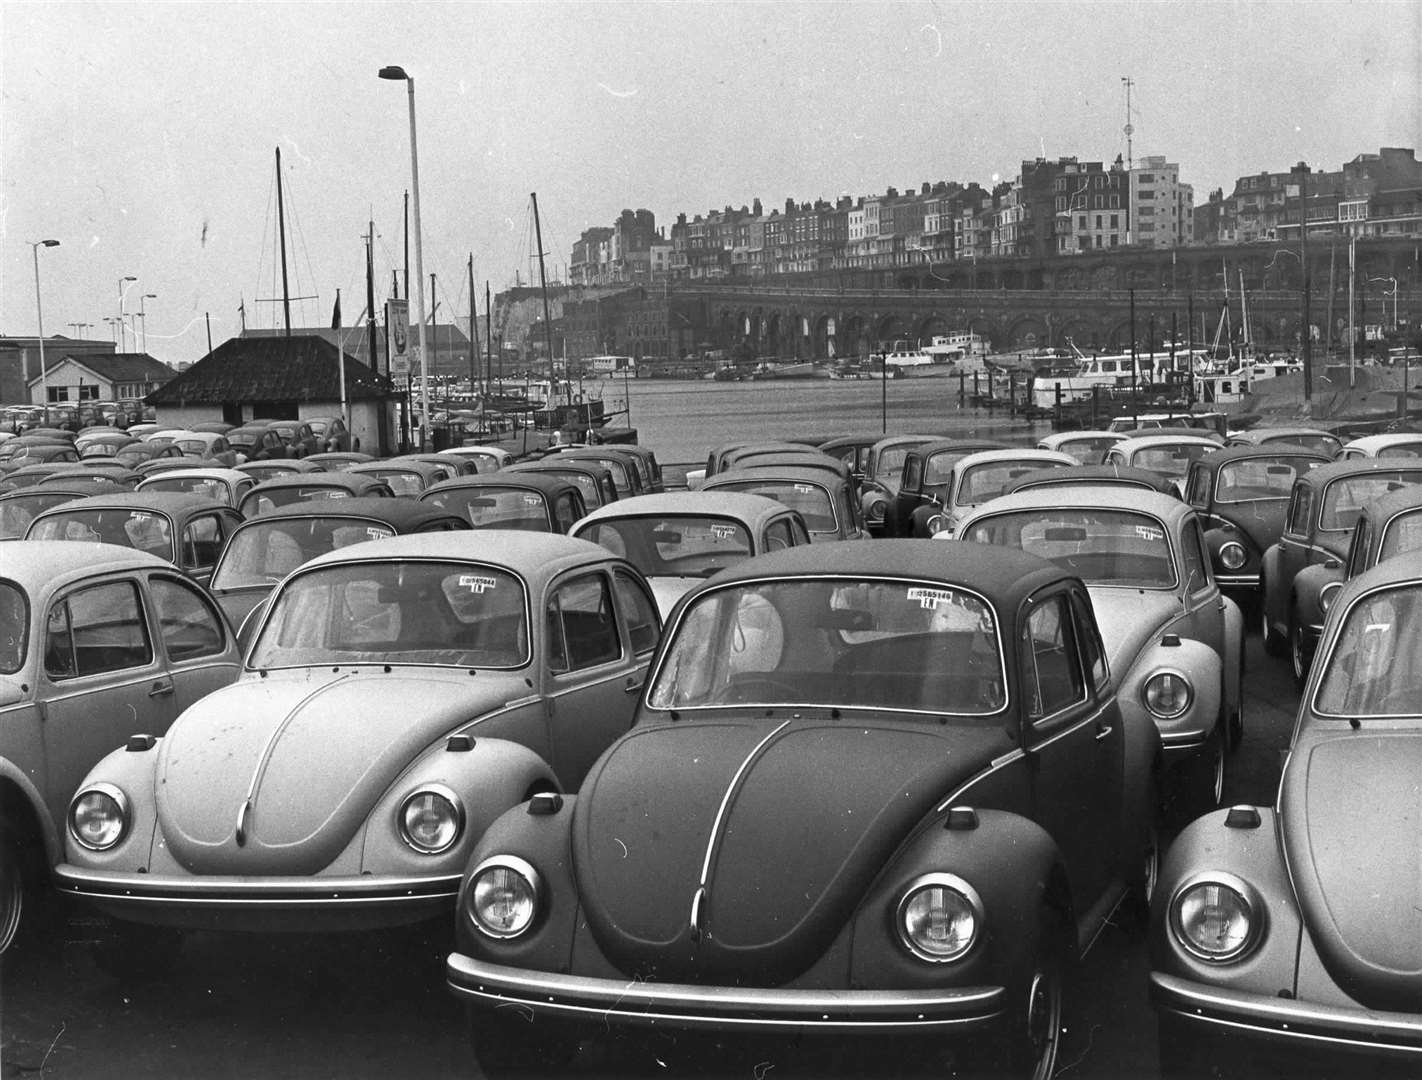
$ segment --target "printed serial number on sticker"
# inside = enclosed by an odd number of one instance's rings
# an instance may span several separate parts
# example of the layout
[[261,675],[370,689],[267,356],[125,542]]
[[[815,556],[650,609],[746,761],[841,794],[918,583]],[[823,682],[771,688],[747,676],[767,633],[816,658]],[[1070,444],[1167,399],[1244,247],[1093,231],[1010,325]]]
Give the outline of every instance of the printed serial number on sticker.
[[907,600],[917,600],[922,609],[935,609],[944,604],[952,604],[955,595],[949,591],[924,588],[910,588],[907,592]]
[[476,575],[461,575],[458,580],[459,586],[465,588],[474,593],[481,593],[497,587],[497,581],[491,577]]
[[1152,542],[1158,542],[1164,538],[1164,530],[1149,526],[1138,525],[1134,527],[1137,535],[1143,539]]
[[793,490],[799,494],[809,495],[814,494],[816,489],[812,485],[804,484],[795,484]]
[[711,535],[718,540],[723,540],[731,538],[736,535],[737,529],[733,526],[723,524],[719,525],[712,524],[711,529]]
[[368,539],[375,539],[386,538],[394,535],[394,533],[388,530],[375,527],[367,527],[365,530]]
[[525,495],[523,498],[523,505],[531,507],[536,507],[541,505],[541,497],[534,495]]

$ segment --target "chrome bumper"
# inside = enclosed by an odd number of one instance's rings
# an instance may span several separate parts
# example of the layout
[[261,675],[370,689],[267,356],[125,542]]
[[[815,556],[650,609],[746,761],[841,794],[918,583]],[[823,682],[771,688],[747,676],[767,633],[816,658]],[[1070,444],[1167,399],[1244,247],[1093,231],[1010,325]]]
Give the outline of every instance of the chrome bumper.
[[1159,1011],[1204,1030],[1219,1034],[1352,1053],[1422,1059],[1422,1015],[1332,1006],[1207,986],[1179,977],[1153,971],[1149,979],[1152,1002]]
[[449,989],[467,1002],[492,1009],[509,1008],[525,1014],[546,1014],[561,1020],[585,1019],[628,1026],[749,1032],[796,1028],[842,1033],[969,1030],[996,1023],[1004,1014],[1005,988],[988,986],[925,990],[824,990],[764,989],[601,979],[514,968],[480,961],[457,952],[447,958],[446,976]]
[[1222,588],[1259,590],[1260,575],[1257,571],[1253,573],[1214,573],[1215,582]]

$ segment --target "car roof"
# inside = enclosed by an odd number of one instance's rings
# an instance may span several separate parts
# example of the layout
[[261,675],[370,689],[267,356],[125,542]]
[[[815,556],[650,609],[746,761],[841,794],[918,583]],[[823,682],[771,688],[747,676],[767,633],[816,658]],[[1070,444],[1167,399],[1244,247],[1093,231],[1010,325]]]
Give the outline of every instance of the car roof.
[[513,530],[489,529],[409,534],[351,546],[318,556],[304,565],[307,569],[328,564],[376,559],[429,559],[488,562],[505,567],[526,577],[551,576],[571,567],[612,561],[621,562],[606,549],[591,542],[554,533]]
[[14,540],[4,542],[5,559],[0,567],[0,577],[16,581],[32,592],[42,592],[49,583],[58,586],[75,577],[140,567],[173,570],[173,563],[143,550],[116,545],[78,541],[52,540]]
[[945,581],[984,595],[1003,611],[1012,609],[1031,592],[1049,582],[1072,577],[1055,564],[1015,549],[951,541],[922,539],[870,539],[792,547],[739,562],[721,571],[714,581],[724,583],[774,577],[802,577],[907,578]]
[[531,471],[500,470],[492,473],[466,475],[439,481],[420,493],[421,498],[431,494],[456,490],[505,489],[536,491],[551,499],[568,490],[582,492],[575,483],[563,477]]
[[205,496],[183,492],[121,491],[95,493],[44,512],[46,514],[56,514],[61,511],[96,508],[127,508],[147,510],[178,516],[190,511],[204,511],[228,508]]
[[1136,450],[1160,446],[1183,445],[1205,445],[1216,451],[1222,447],[1222,443],[1217,439],[1191,433],[1173,432],[1169,433],[1133,436],[1118,443],[1112,449],[1129,453]]
[[805,483],[827,488],[837,479],[829,470],[811,467],[802,467],[787,464],[741,467],[724,470],[706,478],[698,491],[709,490],[738,483],[761,482],[768,480],[782,480],[797,483]]
[[1294,435],[1323,436],[1335,439],[1339,438],[1337,434],[1326,429],[1301,426],[1280,426],[1252,428],[1232,434],[1229,438],[1252,440],[1287,441],[1287,436]]
[[972,452],[994,449],[1012,449],[1012,444],[997,440],[958,437],[934,440],[915,447],[913,452],[921,454],[925,459],[943,451]]
[[1174,495],[1177,490],[1175,482],[1159,473],[1137,467],[1112,463],[1104,464],[1062,466],[1057,468],[1036,470],[1011,482],[1008,493],[1019,490],[1097,483],[1112,486],[1134,486]]
[[249,490],[243,498],[255,498],[265,492],[296,487],[303,488],[316,487],[338,488],[355,494],[370,490],[372,486],[381,482],[380,478],[360,475],[351,475],[349,470],[282,475],[262,481]]
[[388,458],[348,466],[341,472],[360,474],[374,474],[378,475],[382,472],[399,471],[416,473],[428,479],[440,474],[442,467],[416,459],[408,458]]
[[765,496],[735,491],[679,491],[641,495],[620,500],[592,510],[575,524],[574,531],[593,523],[610,519],[664,515],[689,516],[727,516],[758,524],[771,517],[784,515],[790,512],[783,503]]
[[1199,459],[1195,465],[1216,470],[1226,464],[1241,460],[1277,458],[1282,456],[1306,458],[1322,463],[1331,463],[1334,459],[1329,455],[1301,446],[1285,442],[1267,442],[1223,447]]
[[1354,475],[1364,475],[1370,472],[1414,472],[1422,475],[1422,458],[1356,458],[1342,461],[1330,461],[1296,477],[1295,483],[1306,483],[1312,486],[1322,486],[1339,478]]
[[1422,433],[1395,432],[1364,436],[1345,442],[1345,448],[1372,450],[1400,444],[1413,443],[1422,443]]
[[1160,492],[1106,484],[1098,485],[1082,484],[1065,493],[1060,489],[1031,489],[1001,495],[974,508],[964,519],[965,524],[988,514],[1015,509],[1054,509],[1084,507],[1096,509],[1118,509],[1148,513],[1170,523],[1195,512],[1193,508],[1176,497]]
[[1058,451],[1029,448],[1010,448],[979,451],[966,455],[954,464],[954,470],[961,471],[972,466],[1002,462],[1038,462],[1044,464],[1056,464],[1064,466],[1074,466],[1079,463],[1070,456]]
[[412,499],[368,496],[357,496],[345,499],[304,500],[264,510],[247,519],[240,528],[244,528],[251,523],[293,518],[358,518],[383,522],[402,532],[415,530],[426,524],[439,521],[455,521],[467,529],[469,523],[465,518],[444,508]]
[[1119,442],[1123,440],[1126,436],[1121,432],[1102,429],[1077,429],[1069,431],[1054,432],[1039,439],[1039,443],[1046,443],[1050,445],[1044,448],[1053,448],[1057,445],[1078,440],[1093,440],[1108,439]]

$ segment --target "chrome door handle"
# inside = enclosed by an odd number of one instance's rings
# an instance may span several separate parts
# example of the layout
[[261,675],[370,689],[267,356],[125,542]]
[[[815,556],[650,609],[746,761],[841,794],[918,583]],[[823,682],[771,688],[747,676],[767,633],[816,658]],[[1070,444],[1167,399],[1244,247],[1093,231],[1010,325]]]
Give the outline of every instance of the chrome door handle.
[[1095,740],[1100,741],[1110,736],[1114,731],[1114,725],[1106,725],[1099,728],[1095,735]]
[[160,681],[154,683],[148,694],[149,698],[154,698],[174,694],[174,687],[172,683],[165,683]]
[[632,694],[640,692],[644,684],[644,680],[640,680],[635,676],[629,676],[626,681],[624,688],[624,692],[628,694]]

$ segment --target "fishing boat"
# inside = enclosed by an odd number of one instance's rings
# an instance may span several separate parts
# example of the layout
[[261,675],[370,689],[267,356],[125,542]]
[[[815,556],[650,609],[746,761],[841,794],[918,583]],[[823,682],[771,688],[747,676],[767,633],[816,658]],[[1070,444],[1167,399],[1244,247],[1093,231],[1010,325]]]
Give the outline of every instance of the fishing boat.
[[1034,376],[1032,383],[1032,405],[1046,409],[1056,405],[1091,399],[1093,395],[1129,392],[1132,388],[1145,389],[1157,383],[1165,383],[1171,371],[1194,372],[1196,355],[1185,347],[1158,351],[1087,356],[1069,341],[1075,356],[1075,363],[1068,369],[1049,369]]

